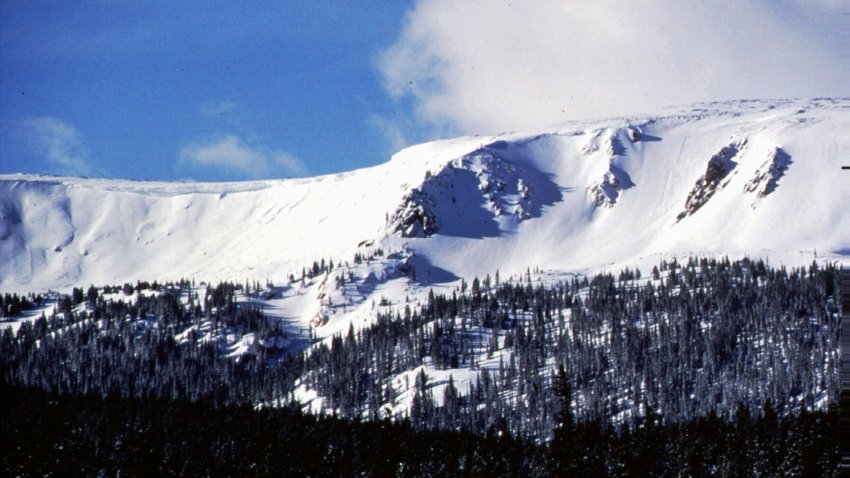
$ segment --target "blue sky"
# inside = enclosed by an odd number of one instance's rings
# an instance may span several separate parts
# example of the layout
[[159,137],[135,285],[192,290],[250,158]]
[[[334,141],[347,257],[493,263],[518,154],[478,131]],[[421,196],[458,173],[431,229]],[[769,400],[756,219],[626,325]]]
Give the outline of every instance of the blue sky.
[[450,135],[536,129],[565,120],[652,112],[664,106],[740,98],[850,96],[850,20],[840,0],[714,0],[710,2],[593,0],[546,2],[531,0],[460,2],[455,0],[357,1],[82,1],[5,0],[0,3],[0,173],[25,172],[159,180],[233,180],[317,175],[379,164],[404,145]]
[[385,162],[398,143],[387,130],[387,125],[403,114],[404,101],[396,101],[385,92],[375,59],[398,36],[408,4],[401,2],[294,1],[290,2],[47,2],[26,0],[0,2],[0,172],[56,173],[140,179],[222,180],[323,174]]

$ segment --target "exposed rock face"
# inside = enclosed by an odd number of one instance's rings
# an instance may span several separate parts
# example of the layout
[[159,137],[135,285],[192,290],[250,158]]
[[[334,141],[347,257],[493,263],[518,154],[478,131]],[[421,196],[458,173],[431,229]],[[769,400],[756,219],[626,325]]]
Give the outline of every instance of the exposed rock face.
[[611,208],[615,205],[622,191],[635,185],[629,175],[616,164],[618,159],[627,156],[627,150],[620,138],[622,136],[627,136],[631,142],[637,141],[634,137],[634,127],[630,127],[625,130],[606,130],[606,134],[601,130],[592,137],[583,150],[584,155],[588,156],[595,153],[602,152],[607,159],[608,164],[599,180],[587,187],[589,201],[595,207]]
[[437,218],[433,211],[435,200],[433,196],[425,193],[418,188],[414,188],[405,196],[401,204],[390,219],[391,230],[395,233],[402,237],[408,238],[419,237],[429,237],[438,231]]
[[616,158],[611,158],[607,169],[603,175],[601,180],[588,187],[588,193],[592,204],[597,207],[603,207],[610,208],[614,206],[618,200],[622,191],[630,188],[635,185],[627,172],[616,165]]
[[635,126],[630,126],[628,129],[628,136],[631,142],[635,143],[641,140],[643,136],[643,132],[639,127]]
[[776,147],[769,153],[768,158],[757,170],[754,177],[747,182],[744,188],[745,192],[752,193],[757,193],[757,198],[764,198],[775,190],[778,186],[778,182],[784,175],[792,161],[790,156],[781,147]]
[[588,188],[591,202],[594,207],[604,207],[608,208],[612,207],[616,202],[621,190],[621,186],[619,180],[610,170],[603,175],[602,180]]
[[547,176],[533,168],[522,166],[504,157],[499,149],[490,145],[447,163],[437,173],[428,173],[420,186],[411,190],[388,220],[388,230],[401,237],[429,237],[439,231],[441,235],[468,237],[490,237],[498,235],[501,227],[513,227],[524,221],[540,215],[542,206],[551,204],[560,199],[560,192]]
[[724,147],[709,159],[705,174],[698,179],[694,187],[687,197],[684,210],[677,216],[677,222],[696,213],[699,209],[707,203],[716,192],[723,188],[727,184],[723,181],[737,164],[733,159],[741,152],[746,145],[746,140],[741,140]]

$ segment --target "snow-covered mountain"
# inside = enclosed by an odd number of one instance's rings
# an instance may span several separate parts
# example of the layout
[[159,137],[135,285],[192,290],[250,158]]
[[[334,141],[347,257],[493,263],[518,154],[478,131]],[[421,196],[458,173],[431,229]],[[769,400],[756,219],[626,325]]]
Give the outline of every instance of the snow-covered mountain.
[[847,210],[850,173],[841,170],[850,150],[850,99],[717,102],[668,111],[653,116],[570,123],[531,133],[517,132],[438,141],[406,148],[381,166],[314,178],[233,183],[165,183],[23,175],[0,175],[0,290],[15,291],[179,278],[281,281],[317,260],[351,261],[356,252],[367,256],[378,249],[420,261],[421,281],[525,271],[528,267],[567,272],[654,262],[661,256],[747,254],[789,264],[844,258],[850,253],[850,225]]
[[[309,179],[231,183],[159,183],[18,175],[0,176],[0,292],[21,292],[187,278],[193,281],[152,291],[147,284],[86,290],[108,302],[139,306],[148,295],[189,311],[179,327],[143,308],[128,316],[138,329],[161,326],[178,345],[211,345],[224,357],[249,364],[260,355],[274,361],[304,351],[316,355],[354,344],[354,331],[381,336],[386,350],[411,349],[394,355],[392,370],[361,364],[372,385],[374,402],[351,407],[343,415],[368,409],[397,417],[413,416],[417,396],[427,389],[441,407],[454,388],[459,396],[474,396],[483,380],[503,375],[500,406],[517,407],[531,396],[515,372],[501,373],[533,349],[538,353],[532,375],[545,382],[566,354],[577,369],[592,362],[599,377],[576,388],[576,407],[588,416],[603,405],[616,423],[638,416],[648,397],[680,400],[689,418],[712,408],[727,415],[741,399],[757,404],[768,395],[782,401],[787,411],[801,406],[825,408],[829,403],[835,359],[829,340],[781,341],[781,347],[764,346],[779,337],[831,337],[827,307],[817,301],[823,292],[800,294],[794,320],[774,311],[767,314],[776,327],[756,333],[737,322],[746,318],[699,301],[700,312],[676,322],[677,315],[654,312],[617,324],[634,329],[617,342],[610,323],[568,302],[590,298],[588,283],[582,288],[570,275],[637,266],[650,274],[618,274],[618,286],[633,293],[648,286],[646,298],[685,293],[674,284],[697,280],[694,264],[681,277],[664,263],[670,258],[749,255],[787,266],[847,259],[850,254],[850,224],[845,213],[850,173],[841,170],[850,150],[850,99],[727,102],[695,106],[647,117],[569,123],[531,134],[517,132],[433,142],[404,149],[383,166]],[[656,366],[650,386],[633,387],[649,372],[617,365],[625,350],[643,349],[659,363],[669,359],[670,331],[685,323],[697,324],[706,337],[690,340],[720,365],[713,375],[694,372],[687,358],[678,361],[695,376],[669,378]],[[340,394],[325,380],[327,369],[306,367],[274,397],[266,395],[257,403],[273,405],[294,400],[313,412],[342,411]],[[435,312],[415,325],[407,318],[458,296],[474,297],[483,289],[489,309],[511,317],[510,326],[464,311],[435,320]],[[225,289],[231,288],[233,302],[248,302],[267,319],[256,323],[217,317]],[[77,288],[74,309],[50,324],[71,320],[103,330],[110,322],[90,318],[93,306]],[[24,322],[64,307],[53,294],[33,308],[1,322],[0,328],[18,329]],[[709,351],[731,347],[722,337],[750,342],[748,361],[741,358],[733,366]],[[405,323],[406,333],[418,337],[416,351],[380,335],[389,324]],[[559,299],[533,307],[511,296],[511,284],[534,299],[531,284]],[[539,430],[514,417],[514,431],[541,438],[551,429],[546,413],[535,415]],[[513,341],[536,327],[546,348]],[[727,294],[722,281],[705,281],[698,293]],[[713,380],[722,380],[724,392],[696,401]],[[741,265],[710,268],[700,273],[732,274]],[[754,387],[747,380],[763,383],[776,380],[786,388]],[[764,368],[786,374],[753,379]],[[603,364],[585,342],[614,361]],[[556,339],[569,323],[570,343]],[[802,369],[813,382],[789,378]],[[671,383],[681,384],[675,393],[660,393]],[[510,292],[496,301],[500,282]],[[804,357],[811,362],[790,363],[788,356]],[[215,284],[228,279],[246,287]],[[647,346],[650,335],[661,346]]]

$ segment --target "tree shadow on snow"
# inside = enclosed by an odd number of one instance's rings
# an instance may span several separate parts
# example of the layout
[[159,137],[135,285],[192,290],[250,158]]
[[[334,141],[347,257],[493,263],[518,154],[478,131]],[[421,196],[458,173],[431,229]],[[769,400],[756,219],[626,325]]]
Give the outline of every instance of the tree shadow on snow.
[[408,271],[408,275],[415,275],[415,281],[420,284],[425,286],[429,285],[453,282],[460,278],[448,270],[433,265],[427,257],[416,254],[407,259],[407,263],[410,267]]

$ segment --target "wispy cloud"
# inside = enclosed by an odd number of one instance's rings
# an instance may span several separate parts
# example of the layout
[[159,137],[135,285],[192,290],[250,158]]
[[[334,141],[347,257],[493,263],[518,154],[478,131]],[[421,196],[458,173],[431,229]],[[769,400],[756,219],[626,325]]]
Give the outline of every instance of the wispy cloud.
[[78,130],[71,124],[53,117],[44,116],[30,119],[24,121],[24,127],[33,149],[34,153],[48,161],[52,166],[57,168],[57,172],[71,174],[87,174],[91,173],[90,154]]
[[302,176],[306,174],[306,169],[303,163],[297,158],[285,152],[247,143],[235,135],[226,135],[204,142],[185,145],[180,149],[179,158],[181,162],[209,168],[213,168],[239,174],[245,177],[254,178],[268,177],[274,174],[279,174],[289,176]]
[[846,23],[839,2],[830,0],[716,0],[711,2],[592,0],[567,2],[528,0],[483,3],[445,0],[417,0],[396,43],[385,51],[378,62],[388,91],[397,98],[412,102],[417,118],[429,125],[454,124],[464,132],[474,133],[538,127],[568,119],[647,112],[669,105],[735,98],[846,95],[850,92]]
[[369,117],[369,123],[375,130],[379,132],[390,149],[390,153],[395,152],[409,145],[410,143],[405,132],[405,129],[400,121],[395,121],[383,115],[374,114]]
[[464,133],[452,124],[438,124],[434,123],[422,124],[417,118],[413,117],[403,107],[396,110],[380,114],[375,113],[369,116],[368,123],[372,130],[377,133],[382,140],[385,149],[384,155],[389,156],[408,146],[415,144],[440,138],[454,137]]

